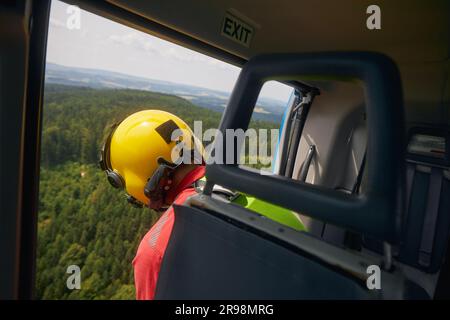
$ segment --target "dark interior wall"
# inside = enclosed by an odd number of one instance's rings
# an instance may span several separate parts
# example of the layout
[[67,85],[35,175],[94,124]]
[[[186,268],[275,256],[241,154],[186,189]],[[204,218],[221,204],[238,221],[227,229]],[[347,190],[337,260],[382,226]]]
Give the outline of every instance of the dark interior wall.
[[2,1],[0,5],[0,144],[0,204],[0,251],[2,255],[0,262],[0,299],[10,299],[15,297],[18,293],[16,285],[19,277],[19,271],[17,267],[19,262],[19,246],[21,215],[21,191],[21,159],[23,143],[22,123],[24,114],[26,73],[26,69],[28,50],[28,23],[29,9],[24,1]]
[[50,0],[29,1],[4,1],[0,3],[0,172],[0,251],[2,255],[0,262],[0,299],[32,298],[34,278],[38,185],[39,177],[39,147],[42,94]]
[[402,77],[406,115],[406,120],[409,127],[418,124],[428,124],[440,126],[443,125],[450,125],[450,104],[449,93],[450,89],[449,74],[449,60],[444,61],[418,63],[410,64],[402,64],[399,66]]

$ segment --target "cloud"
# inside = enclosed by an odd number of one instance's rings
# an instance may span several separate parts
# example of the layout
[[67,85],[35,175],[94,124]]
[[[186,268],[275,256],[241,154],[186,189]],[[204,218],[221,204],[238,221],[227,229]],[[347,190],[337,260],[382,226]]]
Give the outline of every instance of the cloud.
[[152,44],[150,39],[144,37],[136,32],[132,32],[122,35],[110,35],[107,39],[111,42],[120,45],[130,46],[139,50],[151,53],[157,53]]
[[66,28],[66,24],[60,20],[53,17],[51,17],[49,21],[49,24],[54,27],[61,28]]
[[200,53],[194,51],[160,39],[150,36],[146,34],[142,34],[136,31],[137,32],[131,32],[121,35],[110,35],[107,39],[111,42],[120,45],[128,46],[150,54],[155,54],[161,57],[172,59],[185,63],[194,63],[192,62],[204,63],[210,66],[221,68],[228,67],[228,64],[209,57]]
[[235,66],[228,63],[223,62],[223,61],[211,58],[211,59],[208,60],[207,64],[214,67],[218,69],[229,70],[233,70],[231,71],[238,72],[239,70],[239,68]]

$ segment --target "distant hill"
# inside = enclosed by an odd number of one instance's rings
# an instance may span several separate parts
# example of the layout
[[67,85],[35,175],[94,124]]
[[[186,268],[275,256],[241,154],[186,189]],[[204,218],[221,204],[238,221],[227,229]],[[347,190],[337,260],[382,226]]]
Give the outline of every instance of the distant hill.
[[[97,69],[93,69],[64,66],[47,62],[45,80],[47,84],[58,84],[101,89],[134,89],[164,93],[178,96],[190,101],[196,105],[216,111],[223,112],[231,93],[172,82],[163,81],[128,75],[120,73]],[[269,98],[260,98],[255,109],[254,119],[276,122],[281,122],[286,102]]]

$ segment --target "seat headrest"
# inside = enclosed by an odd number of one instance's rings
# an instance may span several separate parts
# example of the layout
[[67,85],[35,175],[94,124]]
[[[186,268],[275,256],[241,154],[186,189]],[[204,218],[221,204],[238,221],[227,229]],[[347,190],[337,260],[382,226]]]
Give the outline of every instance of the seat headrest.
[[[224,140],[215,140],[216,144],[223,143],[223,164],[214,163],[207,166],[208,184],[218,184],[250,194],[267,201],[321,220],[392,243],[396,242],[400,229],[399,213],[403,209],[399,207],[404,173],[404,119],[401,82],[397,67],[391,59],[378,53],[360,52],[326,52],[328,53],[269,54],[253,57],[244,67],[241,72],[221,121],[220,127]],[[283,177],[262,175],[241,168],[236,164],[226,164],[227,143],[225,129],[247,129],[261,88],[266,80],[299,80],[302,76],[355,78],[363,81],[365,90],[368,136],[368,148],[367,159],[368,179],[365,193],[361,195],[349,195],[319,186],[304,183]],[[234,145],[234,154],[241,150],[241,145]]]

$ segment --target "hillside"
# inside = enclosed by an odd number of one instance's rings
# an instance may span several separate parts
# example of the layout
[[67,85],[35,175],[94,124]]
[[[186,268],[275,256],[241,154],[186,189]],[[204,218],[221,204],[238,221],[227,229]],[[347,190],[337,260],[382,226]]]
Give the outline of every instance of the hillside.
[[[139,110],[155,108],[171,112],[181,117],[191,126],[194,120],[203,120],[203,128],[216,128],[222,114],[196,106],[184,99],[175,96],[144,91],[124,89],[98,89],[47,84],[45,90],[41,152],[41,167],[38,227],[37,298],[46,299],[134,299],[133,273],[131,263],[140,240],[158,218],[158,214],[147,209],[136,209],[127,204],[123,193],[110,187],[104,175],[97,166],[98,151],[110,125]],[[73,263],[81,267],[81,290],[70,291],[66,287],[66,268]],[[274,123],[255,121],[250,126],[257,128],[263,127],[274,128]]]
[[[45,81],[49,84],[61,84],[73,86],[94,88],[99,89],[132,89],[162,93],[178,96],[187,100],[198,106],[222,113],[231,93],[172,82],[143,78],[120,73],[103,70],[82,68],[69,67],[51,63],[47,63]],[[262,97],[258,99],[257,106],[254,117],[255,119],[279,123],[283,115],[286,102],[270,98]]]

